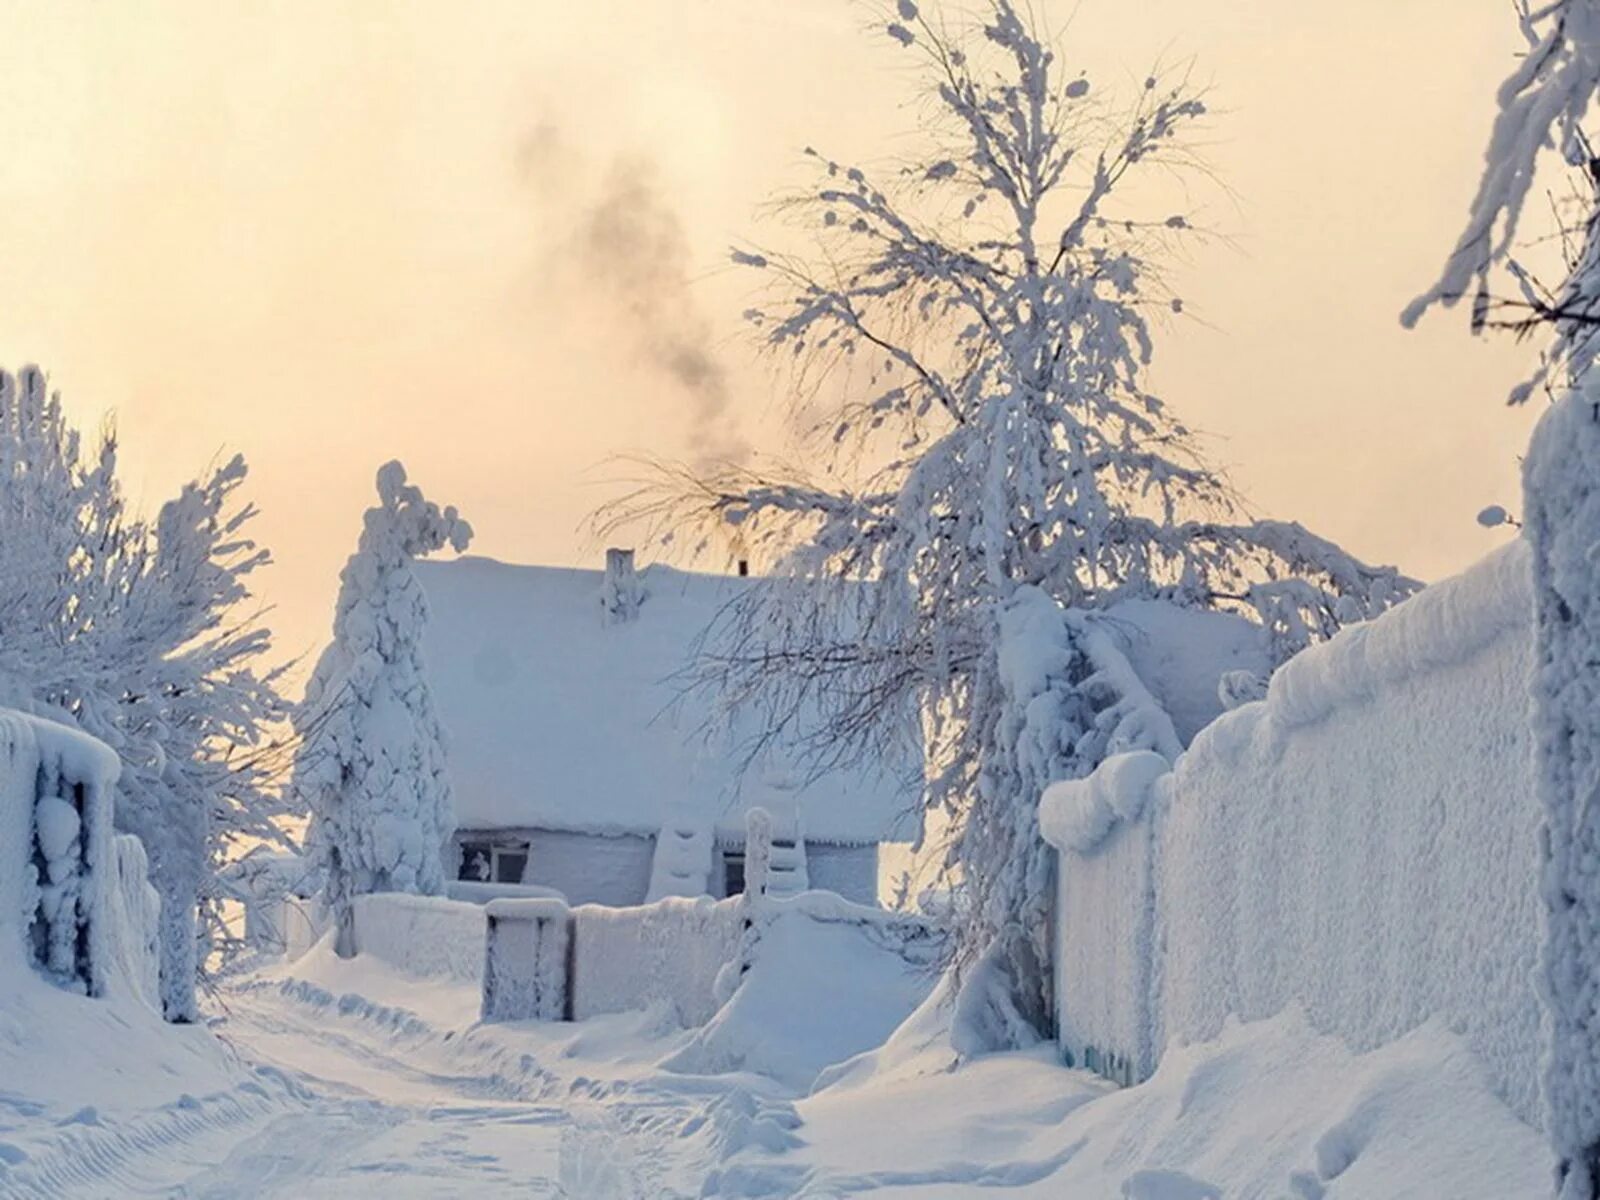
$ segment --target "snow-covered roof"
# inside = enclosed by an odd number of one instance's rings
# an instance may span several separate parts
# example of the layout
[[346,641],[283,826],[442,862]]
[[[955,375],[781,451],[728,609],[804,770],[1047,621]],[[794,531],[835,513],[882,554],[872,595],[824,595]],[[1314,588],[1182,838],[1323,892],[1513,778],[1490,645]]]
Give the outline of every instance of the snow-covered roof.
[[[785,775],[787,764],[778,762],[741,771],[737,744],[751,733],[714,720],[714,700],[698,693],[684,695],[680,676],[697,638],[723,605],[754,581],[652,565],[638,572],[647,596],[632,621],[602,623],[602,571],[505,564],[478,556],[416,564],[431,609],[423,645],[428,679],[446,735],[459,829],[542,828],[591,832],[656,834],[671,805],[697,816],[724,837],[742,837],[746,809],[775,802],[767,780]],[[807,839],[857,844],[914,837],[920,797],[905,784],[904,764],[880,769],[829,772],[795,791]]]

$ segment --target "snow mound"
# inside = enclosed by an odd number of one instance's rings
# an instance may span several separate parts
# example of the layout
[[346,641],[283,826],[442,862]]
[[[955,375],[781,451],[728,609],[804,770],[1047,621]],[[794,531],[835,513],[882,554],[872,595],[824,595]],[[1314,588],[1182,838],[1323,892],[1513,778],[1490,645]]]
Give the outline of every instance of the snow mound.
[[751,909],[755,928],[748,968],[728,1002],[682,1048],[661,1062],[669,1070],[698,1074],[748,1071],[765,1075],[799,1092],[810,1089],[823,1069],[881,1045],[927,996],[935,981],[938,940],[921,922],[850,904],[827,892],[808,892],[788,900],[770,900]]
[[806,1180],[805,1196],[868,1194],[967,1196],[997,1188],[1022,1200],[1086,1197],[1131,1200],[1202,1200],[1209,1197],[1311,1200],[1358,1197],[1364,1200],[1496,1200],[1548,1195],[1551,1157],[1541,1137],[1494,1096],[1468,1046],[1438,1025],[1427,1025],[1382,1050],[1356,1056],[1338,1039],[1316,1034],[1299,1013],[1288,1012],[1270,1021],[1228,1026],[1215,1041],[1172,1049],[1149,1082],[1120,1090],[1084,1073],[1061,1070],[1049,1049],[990,1056],[932,1075],[881,1076],[865,1086],[827,1088],[797,1102],[800,1145],[776,1155],[751,1149],[723,1168],[723,1179],[774,1177],[780,1164]]

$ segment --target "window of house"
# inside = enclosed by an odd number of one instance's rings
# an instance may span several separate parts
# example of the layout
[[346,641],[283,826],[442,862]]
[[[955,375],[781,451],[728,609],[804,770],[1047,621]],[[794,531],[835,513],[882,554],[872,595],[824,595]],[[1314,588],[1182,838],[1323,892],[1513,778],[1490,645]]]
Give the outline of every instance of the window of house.
[[492,860],[493,878],[494,882],[521,884],[529,857],[529,843],[520,843],[513,845],[499,845],[494,847]]
[[461,844],[458,874],[458,878],[463,881],[484,882],[491,880],[493,867],[493,846],[485,841],[468,841]]
[[496,843],[484,840],[462,842],[458,878],[464,881],[507,883],[521,883],[528,863],[530,847],[528,842]]
[[724,881],[724,896],[729,897],[741,894],[745,891],[745,856],[743,852],[724,852],[723,859]]

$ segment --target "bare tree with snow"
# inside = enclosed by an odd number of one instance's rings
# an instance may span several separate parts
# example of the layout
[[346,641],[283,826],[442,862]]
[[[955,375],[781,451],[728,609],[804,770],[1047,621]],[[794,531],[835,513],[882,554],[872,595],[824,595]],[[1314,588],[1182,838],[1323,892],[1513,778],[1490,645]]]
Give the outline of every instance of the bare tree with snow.
[[420,648],[428,607],[411,565],[415,558],[448,546],[464,551],[473,532],[453,507],[442,510],[406,481],[404,466],[392,460],[376,473],[380,504],[366,510],[358,547],[342,571],[331,643],[319,659],[295,722],[301,738],[292,788],[312,814],[307,846],[326,871],[326,898],[338,923],[337,948],[342,955],[352,954],[351,905],[356,895],[387,891],[442,895],[447,878],[442,852],[455,822],[441,729],[426,682]]
[[[1600,807],[1594,803],[1600,780],[1600,577],[1593,551],[1600,519],[1600,375],[1590,370],[1600,349],[1600,205],[1593,196],[1567,280],[1554,290],[1542,289],[1513,257],[1514,243],[1537,171],[1551,149],[1600,188],[1600,167],[1584,129],[1600,87],[1600,0],[1560,0],[1520,13],[1527,54],[1498,90],[1499,109],[1489,138],[1483,178],[1470,207],[1467,225],[1438,282],[1408,308],[1403,318],[1409,325],[1433,304],[1449,305],[1470,294],[1474,329],[1495,325],[1508,307],[1522,313],[1520,333],[1547,324],[1555,337],[1538,373],[1512,395],[1520,403],[1544,383],[1559,395],[1535,432],[1524,466],[1526,530],[1533,552],[1536,611],[1536,667],[1533,679],[1539,792],[1544,810],[1542,891],[1547,913],[1540,982],[1550,1016],[1551,1042],[1545,1068],[1545,1095],[1561,1200],[1596,1200],[1600,1195]],[[1494,296],[1497,277],[1510,295]]]
[[283,840],[276,821],[288,811],[275,785],[280,745],[273,737],[288,708],[278,689],[281,669],[262,669],[272,638],[248,608],[250,575],[269,558],[244,532],[256,510],[237,500],[247,469],[237,456],[182,490],[150,523],[127,513],[116,477],[116,441],[108,436],[89,452],[36,367],[0,375],[0,682],[6,702],[79,724],[117,749],[124,763],[117,799],[117,824],[143,838],[162,903],[161,971],[163,1008],[170,1020],[196,1019],[195,984],[208,948],[225,949],[237,941],[225,924],[216,872],[240,840]]
[[879,25],[923,68],[922,147],[887,179],[813,151],[817,181],[783,207],[814,239],[805,255],[738,249],[733,258],[767,281],[770,301],[747,312],[769,348],[799,362],[795,412],[815,422],[811,470],[747,467],[706,476],[671,471],[614,509],[673,531],[697,520],[731,531],[786,576],[735,604],[705,642],[699,681],[734,702],[766,705],[769,735],[811,747],[818,766],[878,754],[923,719],[930,733],[927,803],[953,823],[945,866],[964,888],[959,962],[985,994],[974,1022],[993,1043],[1022,1041],[1051,1020],[1046,921],[1050,859],[1037,831],[1036,802],[1045,783],[1090,771],[1106,752],[1160,740],[1113,649],[1092,647],[1072,613],[1139,596],[1256,612],[1284,654],[1405,596],[1415,586],[1389,569],[1369,568],[1298,526],[1245,519],[1224,478],[1201,458],[1193,435],[1143,383],[1157,321],[1183,307],[1163,286],[1159,262],[1193,228],[1184,213],[1142,213],[1122,199],[1131,178],[1195,165],[1186,139],[1206,109],[1185,83],[1149,78],[1128,105],[1100,96],[1086,75],[1069,71],[1012,0],[987,0],[976,19],[947,23],[900,0]]

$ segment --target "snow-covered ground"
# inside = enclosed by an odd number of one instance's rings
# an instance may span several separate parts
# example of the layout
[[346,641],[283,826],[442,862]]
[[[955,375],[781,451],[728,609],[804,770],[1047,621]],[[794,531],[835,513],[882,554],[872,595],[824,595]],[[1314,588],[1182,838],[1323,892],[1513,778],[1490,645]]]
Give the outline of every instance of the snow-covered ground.
[[[890,1049],[823,1077],[827,1085],[809,1098],[752,1072],[702,1076],[663,1068],[691,1039],[662,1009],[567,1024],[478,1025],[476,988],[459,983],[419,981],[368,957],[343,963],[321,948],[289,967],[269,966],[239,979],[211,1003],[211,1028],[171,1029],[31,983],[0,1029],[0,1196],[314,1196],[791,1197],[1006,1195],[1154,1200],[1444,1197],[1489,1200],[1544,1195],[1550,1167],[1544,1141],[1489,1092],[1477,1061],[1454,1036],[1430,1026],[1376,1052],[1357,1056],[1292,1017],[1227,1029],[1216,1043],[1170,1051],[1150,1083],[1125,1091],[1056,1064],[1050,1050],[995,1056],[952,1070],[937,1044],[901,1036]],[[49,1000],[57,1009],[49,1023],[29,1006]],[[61,1035],[45,1040],[23,1034],[42,1027]]]

